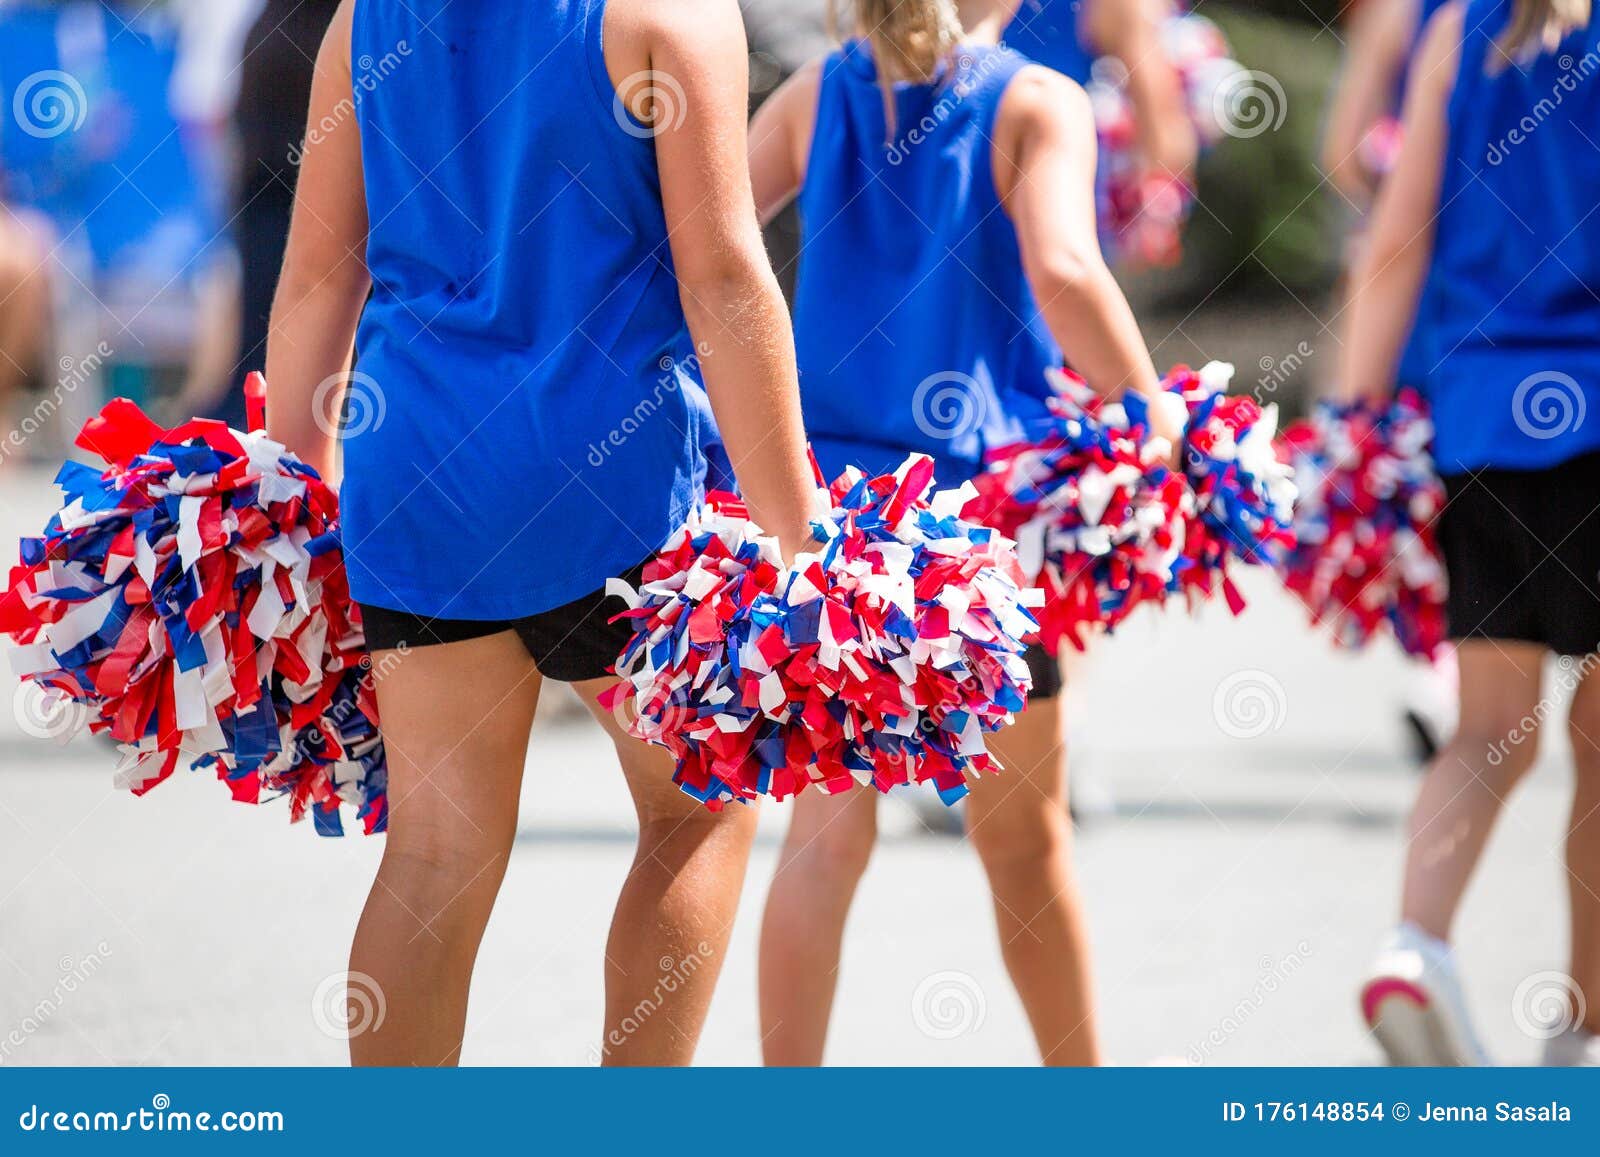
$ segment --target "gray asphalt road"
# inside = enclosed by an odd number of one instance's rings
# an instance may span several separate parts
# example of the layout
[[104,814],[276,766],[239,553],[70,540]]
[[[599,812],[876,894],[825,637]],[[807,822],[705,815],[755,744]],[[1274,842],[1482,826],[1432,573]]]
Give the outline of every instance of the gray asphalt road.
[[[1104,807],[1081,831],[1080,860],[1092,914],[1105,1032],[1113,1058],[1124,1064],[1187,1056],[1212,1064],[1349,1064],[1377,1059],[1355,1013],[1354,984],[1395,906],[1404,814],[1414,785],[1396,707],[1413,675],[1387,650],[1358,658],[1333,653],[1267,583],[1249,583],[1253,606],[1237,622],[1214,610],[1197,620],[1149,617],[1103,645],[1074,671],[1072,739],[1077,773]],[[175,780],[139,801],[111,788],[112,752],[86,739],[60,747],[24,737],[9,711],[0,712],[0,1063],[339,1064],[345,1048],[330,1020],[350,934],[381,849],[378,839],[319,840],[307,826],[289,829],[282,808],[246,809],[202,777]],[[600,957],[611,905],[631,855],[631,813],[605,743],[586,720],[542,722],[528,767],[520,842],[481,956],[465,1058],[470,1063],[590,1064],[601,1018]],[[830,1061],[851,1064],[1029,1064],[1035,1055],[993,939],[983,875],[961,840],[928,834],[909,805],[889,801],[883,845],[861,893],[848,938]],[[1558,855],[1569,772],[1553,741],[1538,774],[1508,810],[1460,923],[1467,986],[1489,1043],[1506,1063],[1528,1063],[1539,1050],[1513,1017],[1513,991],[1526,976],[1564,966],[1563,872]],[[700,1057],[707,1064],[757,1061],[754,935],[786,815],[768,807],[737,933]],[[0,532],[41,524],[53,501],[41,475],[0,478]]]

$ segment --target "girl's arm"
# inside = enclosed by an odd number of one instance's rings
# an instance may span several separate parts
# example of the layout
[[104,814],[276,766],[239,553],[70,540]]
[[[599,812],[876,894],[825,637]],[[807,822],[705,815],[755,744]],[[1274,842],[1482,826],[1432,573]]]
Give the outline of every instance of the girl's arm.
[[[995,160],[997,190],[1016,228],[1025,272],[1043,318],[1073,366],[1096,391],[1111,398],[1127,388],[1155,398],[1160,392],[1159,380],[1132,311],[1104,261],[1098,243],[1095,214],[1095,131],[1088,97],[1077,84],[1049,70],[1031,66],[1018,74],[1005,93],[996,125]],[[1171,428],[1156,431],[1171,437]]]
[[1404,142],[1397,167],[1384,184],[1375,207],[1370,240],[1351,277],[1349,315],[1344,341],[1340,348],[1337,380],[1346,399],[1384,396],[1393,388],[1404,345],[1415,321],[1418,303],[1432,257],[1435,218],[1438,211],[1448,131],[1448,105],[1457,68],[1463,24],[1461,6],[1452,3],[1432,18],[1411,70],[1403,122]]
[[657,74],[664,99],[655,109],[645,93],[634,113],[653,125],[664,205],[685,314],[699,354],[703,377],[722,436],[753,518],[791,553],[807,543],[816,494],[801,421],[794,343],[787,308],[763,246],[752,192],[747,149],[748,56],[737,0],[703,0],[694,4],[660,4],[642,0],[612,0],[606,15],[607,64],[614,82],[647,70]]
[[1322,152],[1322,164],[1330,181],[1345,195],[1365,205],[1377,192],[1377,179],[1362,162],[1359,151],[1367,132],[1388,112],[1403,71],[1418,8],[1418,0],[1363,0],[1350,19],[1344,65],[1333,97]]
[[356,326],[370,285],[364,254],[368,227],[358,125],[352,115],[353,89],[349,62],[352,1],[343,1],[326,35],[316,63],[306,139],[286,255],[271,314],[267,356],[268,428],[272,436],[328,477],[334,458],[333,424],[328,414],[337,414],[336,399],[313,400],[320,384],[348,369]]
[[750,123],[749,164],[756,206],[762,225],[768,224],[791,202],[804,182],[815,119],[822,68],[821,60],[807,64],[787,80],[758,110]]
[[1084,15],[1086,40],[1102,52],[1119,58],[1128,70],[1127,95],[1133,111],[1137,136],[1145,158],[1153,167],[1179,179],[1186,179],[1197,161],[1199,146],[1197,134],[1189,116],[1179,79],[1160,42],[1160,23],[1171,11],[1165,0],[1095,0]]

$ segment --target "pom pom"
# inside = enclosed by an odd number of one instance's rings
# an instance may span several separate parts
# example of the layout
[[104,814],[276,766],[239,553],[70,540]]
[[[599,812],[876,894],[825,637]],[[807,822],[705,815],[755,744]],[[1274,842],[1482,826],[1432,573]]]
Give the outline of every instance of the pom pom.
[[[1136,118],[1127,92],[1128,68],[1113,56],[1098,59],[1087,90],[1095,116],[1100,155],[1097,197],[1103,248],[1140,264],[1163,266],[1175,265],[1181,254],[1181,231],[1194,203],[1194,191],[1180,180],[1148,173],[1148,165],[1138,152]],[[1189,118],[1203,148],[1216,144],[1227,130],[1223,117],[1230,91],[1244,73],[1240,65],[1229,57],[1228,43],[1214,23],[1190,12],[1169,17],[1161,26],[1161,48],[1180,81]]]
[[932,781],[948,804],[966,794],[966,774],[998,769],[983,740],[1023,708],[1031,685],[1022,640],[1036,631],[1011,544],[995,532],[958,518],[972,488],[929,496],[934,464],[916,455],[894,475],[868,479],[852,468],[831,485],[831,510],[812,524],[821,548],[784,567],[776,541],[763,535],[738,498],[717,492],[647,569],[638,593],[617,582],[612,590],[628,599],[635,634],[615,666],[622,680],[604,700],[614,711],[631,713],[631,734],[670,750],[677,760],[676,783],[715,810],[730,800],[789,797],[814,784],[832,795],[866,783],[883,792],[902,784]]
[[0,605],[0,628],[16,643],[12,656],[17,675],[43,687],[48,703],[73,702],[91,731],[110,734],[124,752],[117,782],[141,795],[170,776],[182,759],[193,768],[212,767],[237,799],[254,803],[276,795],[290,796],[292,820],[312,812],[319,833],[341,834],[339,803],[353,805],[367,833],[385,829],[386,769],[362,629],[349,596],[338,540],[336,496],[311,469],[261,433],[240,433],[219,422],[195,420],[166,432],[127,400],[117,399],[86,425],[76,444],[107,462],[104,470],[69,461],[55,479],[67,501],[38,538],[26,538]]
[[[1236,614],[1245,604],[1228,573],[1232,564],[1273,565],[1293,546],[1294,487],[1291,468],[1276,456],[1276,407],[1261,408],[1252,398],[1226,395],[1233,367],[1213,362],[1198,372],[1179,366],[1163,382],[1164,393],[1153,402],[1129,392],[1119,404],[1104,404],[1074,373],[1057,373],[1050,417],[1029,429],[1026,442],[992,451],[987,472],[977,480],[978,499],[965,512],[1016,538],[1025,575],[1039,584],[1047,598],[1040,616],[1042,638],[1048,647],[1064,638],[1081,648],[1088,632],[1117,627],[1138,605],[1182,594],[1191,606],[1220,592]],[[1174,426],[1185,425],[1180,474],[1167,468],[1171,445],[1152,436],[1151,404],[1170,406]]]
[[1045,604],[1039,615],[1041,641],[1052,653],[1063,638],[1082,650],[1090,633],[1113,630],[1144,602],[1160,602],[1181,590],[1185,528],[1193,516],[1193,496],[1184,478],[1167,468],[1168,445],[1147,440],[1142,429],[1130,426],[1124,406],[1103,405],[1076,374],[1057,374],[1050,418],[1029,429],[1028,442],[992,451],[988,471],[977,479],[978,497],[965,513],[1015,538],[1024,573],[1045,592]]
[[[1194,513],[1185,535],[1184,552],[1188,565],[1178,574],[1187,594],[1209,597],[1219,590],[1236,614],[1245,604],[1229,575],[1233,564],[1276,566],[1295,545],[1293,524],[1296,493],[1292,468],[1279,458],[1276,442],[1278,424],[1277,405],[1260,406],[1253,397],[1227,394],[1235,367],[1214,361],[1196,372],[1184,366],[1175,367],[1162,383],[1167,392],[1182,399],[1188,414],[1183,451],[1183,470],[1194,495]],[[1136,423],[1145,424],[1143,399],[1131,394],[1125,402]]]
[[1432,659],[1445,642],[1447,581],[1434,528],[1445,503],[1445,492],[1428,453],[1433,431],[1424,403],[1414,392],[1404,391],[1391,403],[1321,404],[1311,420],[1293,425],[1284,436],[1303,489],[1295,523],[1300,546],[1289,554],[1282,569],[1286,585],[1306,604],[1314,622],[1328,624],[1340,646],[1362,648],[1386,627],[1407,654]]

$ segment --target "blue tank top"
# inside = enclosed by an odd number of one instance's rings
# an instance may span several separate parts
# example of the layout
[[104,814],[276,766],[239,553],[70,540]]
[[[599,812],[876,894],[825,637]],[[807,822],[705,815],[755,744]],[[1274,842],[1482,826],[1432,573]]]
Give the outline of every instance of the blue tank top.
[[420,7],[397,0],[360,0],[354,14],[352,62],[370,225],[367,256],[374,287],[358,331],[358,360],[343,440],[345,475],[341,493],[347,567],[356,600],[431,617],[493,621],[541,613],[592,592],[657,549],[692,507],[703,468],[695,410],[685,392],[698,370],[679,301],[651,135],[617,103],[602,51],[603,0],[464,0]]
[[802,241],[795,302],[795,325],[805,422],[820,463],[830,478],[851,462],[873,472],[896,467],[911,451],[932,455],[941,485],[956,486],[980,469],[988,447],[1018,437],[1019,423],[1043,413],[1047,369],[1063,362],[1024,277],[1015,229],[998,199],[992,167],[994,123],[1006,87],[1028,60],[1004,48],[963,45],[938,84],[897,84],[892,139],[869,47],[855,41],[826,59],[821,80],[811,153],[798,201]]
[[1002,38],[1004,44],[1035,62],[1056,70],[1083,85],[1089,81],[1095,56],[1085,44],[1080,33],[1080,11],[1086,0],[1023,0]]
[[1474,0],[1465,14],[1459,73],[1449,105],[1447,150],[1428,293],[1427,344],[1435,368],[1430,385],[1439,469],[1446,474],[1485,468],[1543,469],[1600,447],[1600,215],[1594,211],[1600,172],[1600,21],[1570,35],[1557,49],[1490,76],[1484,68],[1511,14],[1511,0]]

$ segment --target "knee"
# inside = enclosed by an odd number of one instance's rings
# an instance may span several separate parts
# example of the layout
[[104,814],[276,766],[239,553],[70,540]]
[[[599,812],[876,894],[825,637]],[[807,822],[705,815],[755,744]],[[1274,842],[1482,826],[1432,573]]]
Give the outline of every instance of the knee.
[[876,802],[847,797],[838,801],[806,800],[795,806],[827,807],[829,814],[806,824],[795,823],[790,830],[784,855],[785,867],[795,869],[808,881],[820,880],[852,885],[864,876],[877,841],[876,808],[865,805]]
[[511,838],[491,835],[470,826],[464,819],[459,823],[393,815],[379,872],[380,886],[424,924],[444,915],[479,916],[485,921],[508,865]]
[[671,802],[656,806],[647,801],[639,801],[639,854],[643,857],[680,859],[702,845],[714,841],[733,841],[747,845],[753,842],[759,816],[759,807],[755,804],[728,803],[720,811],[713,811],[683,794],[681,803]]
[[1011,876],[1019,872],[1039,877],[1041,865],[1067,855],[1071,837],[1070,822],[1064,809],[1041,797],[1037,804],[1022,810],[1020,814],[1001,817],[991,816],[970,828],[969,838],[991,878]]

